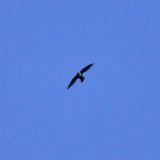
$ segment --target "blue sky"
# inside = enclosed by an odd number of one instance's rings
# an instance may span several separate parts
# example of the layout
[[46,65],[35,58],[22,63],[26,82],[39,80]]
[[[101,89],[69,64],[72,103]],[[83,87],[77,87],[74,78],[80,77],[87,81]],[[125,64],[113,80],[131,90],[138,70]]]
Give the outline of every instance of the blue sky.
[[[160,1],[138,0],[131,1],[125,0],[87,0],[83,1],[79,0],[26,0],[0,0],[0,117],[0,160],[7,160],[103,160],[160,160],[160,154],[160,63],[160,9],[159,11]],[[86,79],[82,85],[79,81],[69,90],[66,89],[69,82],[76,72],[86,65],[94,62],[96,64],[84,75]]]

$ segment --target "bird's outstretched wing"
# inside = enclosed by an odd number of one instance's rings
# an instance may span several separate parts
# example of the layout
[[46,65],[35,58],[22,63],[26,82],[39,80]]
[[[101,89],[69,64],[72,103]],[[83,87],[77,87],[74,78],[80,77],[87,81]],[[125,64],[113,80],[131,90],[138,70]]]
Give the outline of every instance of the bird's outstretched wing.
[[70,82],[67,88],[68,89],[75,83],[78,78],[77,74]]
[[83,68],[80,72],[82,74],[88,70],[90,69],[90,68],[94,63],[91,64]]

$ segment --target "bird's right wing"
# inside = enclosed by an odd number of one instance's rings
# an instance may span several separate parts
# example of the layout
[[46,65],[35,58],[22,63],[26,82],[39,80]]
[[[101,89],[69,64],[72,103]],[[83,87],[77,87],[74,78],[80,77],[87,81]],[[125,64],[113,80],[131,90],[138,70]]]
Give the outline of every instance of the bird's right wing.
[[88,70],[90,69],[93,64],[93,63],[83,68],[80,72],[82,74]]
[[67,88],[68,89],[75,83],[78,78],[77,74],[70,82]]

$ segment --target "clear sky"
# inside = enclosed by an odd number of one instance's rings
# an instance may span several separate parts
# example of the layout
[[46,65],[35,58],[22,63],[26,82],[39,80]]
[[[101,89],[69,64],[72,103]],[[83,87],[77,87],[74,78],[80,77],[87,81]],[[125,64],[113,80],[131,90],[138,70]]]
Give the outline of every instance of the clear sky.
[[[0,159],[3,160],[160,160],[160,8],[160,0],[154,0],[60,0],[0,0]],[[86,80],[81,84],[79,80],[71,89],[67,90],[67,86],[72,77],[83,67],[93,62],[96,64],[85,74]]]

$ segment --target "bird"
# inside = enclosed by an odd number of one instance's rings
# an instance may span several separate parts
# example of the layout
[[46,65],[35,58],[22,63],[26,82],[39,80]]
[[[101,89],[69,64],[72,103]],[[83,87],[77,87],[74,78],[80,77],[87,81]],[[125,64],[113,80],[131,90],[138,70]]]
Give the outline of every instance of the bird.
[[70,82],[67,88],[68,89],[75,83],[77,79],[80,79],[81,83],[85,80],[85,76],[84,78],[83,73],[84,73],[90,69],[94,63],[93,63],[91,64],[90,64],[85,67],[73,77],[73,78]]

